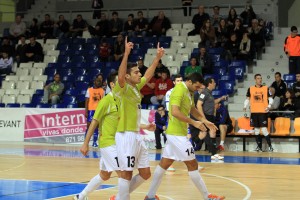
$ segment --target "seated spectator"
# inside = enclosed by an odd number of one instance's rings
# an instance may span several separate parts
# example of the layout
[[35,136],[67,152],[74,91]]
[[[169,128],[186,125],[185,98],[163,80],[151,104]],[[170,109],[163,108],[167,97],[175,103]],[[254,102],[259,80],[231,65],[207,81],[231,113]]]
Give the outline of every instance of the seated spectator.
[[53,34],[55,38],[59,38],[60,39],[66,37],[68,32],[69,32],[70,25],[68,21],[66,19],[65,21],[64,15],[59,15],[59,19],[54,25],[54,30]]
[[44,20],[40,25],[39,34],[38,38],[43,39],[53,38],[53,34],[54,22],[50,19],[50,15],[49,14],[45,14],[44,19]]
[[108,39],[104,38],[101,41],[101,42],[99,46],[99,57],[101,62],[113,61],[111,60],[113,60],[112,55],[112,48],[110,44],[107,40]]
[[40,43],[35,40],[37,39],[33,36],[29,37],[30,43],[26,45],[25,54],[25,62],[33,61],[34,62],[42,62],[44,58],[43,51],[43,49]]
[[152,77],[149,82],[147,82],[141,90],[141,93],[143,97],[142,98],[142,104],[151,104],[151,99],[155,94],[155,87],[156,79],[153,77]]
[[220,7],[218,6],[214,6],[213,9],[213,14],[210,18],[211,24],[215,29],[218,28],[220,21],[223,17],[220,15]]
[[100,21],[98,21],[95,27],[95,28],[92,26],[88,26],[88,29],[91,35],[95,37],[101,38],[104,37],[108,37],[109,35],[109,22],[106,17],[106,15],[107,14],[103,13],[102,12]]
[[10,25],[9,32],[11,40],[15,43],[13,44],[17,44],[18,40],[21,35],[25,34],[26,30],[26,25],[23,21],[22,23],[22,19],[21,15],[17,15],[15,18],[15,22]]
[[212,48],[216,46],[217,38],[216,39],[215,29],[211,24],[210,20],[206,20],[203,25],[200,31],[200,36],[201,40],[200,45],[203,45],[207,47],[205,48]]
[[8,37],[4,37],[2,41],[2,43],[0,47],[0,58],[2,58],[2,57],[3,52],[5,52],[12,56],[16,55],[15,54],[15,49],[13,45],[11,45],[11,42],[9,38]]
[[287,89],[286,83],[282,80],[281,75],[281,73],[280,72],[276,72],[275,75],[275,80],[271,85],[275,90],[275,96],[277,96],[281,98],[284,97]]
[[252,6],[250,5],[246,5],[245,9],[240,15],[241,19],[242,17],[243,22],[243,26],[246,27],[251,27],[252,20],[255,19],[256,19],[256,15],[254,11]]
[[164,99],[166,92],[172,88],[173,86],[173,84],[171,80],[168,76],[168,72],[167,71],[163,71],[160,78],[156,80],[155,85],[155,96],[151,97],[151,103],[156,105],[160,104],[164,105],[165,104]]
[[55,74],[54,79],[55,80],[44,87],[44,95],[43,102],[46,103],[51,103],[52,105],[55,104],[59,103],[61,96],[62,93],[64,89],[64,85],[60,80],[60,76],[59,74]]
[[151,21],[149,25],[149,33],[152,35],[160,36],[162,35],[166,35],[167,30],[171,28],[171,24],[170,20],[166,17],[163,11],[159,11],[158,16],[155,16]]
[[9,75],[12,71],[13,64],[13,60],[12,56],[9,55],[8,52],[3,52],[2,54],[2,58],[0,58],[0,76],[5,75]]
[[[282,111],[295,111],[294,98],[294,93],[292,89],[287,89],[287,90],[284,97],[282,98],[281,99],[279,110]],[[294,113],[284,113],[283,112],[282,117],[286,117],[292,119],[290,120],[294,120]]]
[[200,66],[203,74],[212,74],[213,72],[213,68],[212,61],[210,57],[206,52],[206,48],[204,46],[200,46],[199,53],[199,57],[197,59],[197,65]]
[[124,37],[120,34],[117,37],[117,38],[114,45],[114,60],[116,61],[120,61],[122,60],[125,49]]
[[226,53],[226,60],[233,61],[231,60],[236,60],[239,53],[239,49],[240,45],[237,39],[237,37],[235,33],[232,33],[229,40],[226,43],[224,47],[225,47]]
[[168,68],[164,65],[163,65],[161,60],[160,60],[158,65],[155,70],[154,75],[155,78],[158,79],[160,78],[163,71],[166,71],[168,75],[169,78],[170,76],[170,72]]
[[[278,111],[280,104],[281,100],[280,97],[276,96],[275,95],[275,88],[271,86],[270,88],[269,86],[269,91],[270,97],[274,98],[273,99],[273,102],[269,110],[272,111]],[[269,114],[269,118],[270,116],[271,120],[275,120],[275,118],[279,116],[278,113],[274,112],[270,112]]]
[[123,24],[122,20],[118,17],[118,12],[114,11],[112,14],[112,18],[109,23],[110,27],[109,25],[110,35],[113,36],[117,36],[122,32],[123,28]]
[[166,131],[168,122],[168,111],[165,111],[165,109],[163,105],[159,105],[157,110],[155,113],[155,120],[156,128],[154,134],[155,132],[156,149],[162,149],[161,140],[161,134],[163,135],[164,139],[164,143],[166,143],[167,139],[166,135],[164,132]]
[[295,107],[295,117],[300,117],[300,73],[297,73],[296,76],[296,81],[297,82],[293,83],[292,89],[295,95],[295,105],[294,103]]
[[227,19],[227,22],[229,26],[234,26],[235,22],[235,20],[236,20],[238,16],[236,10],[233,8],[232,7],[229,11]]
[[217,28],[216,29],[217,46],[221,47],[225,47],[224,46],[229,37],[229,29],[227,23],[225,19],[221,19]]
[[140,59],[139,59],[137,63],[141,74],[142,74],[143,77],[145,73],[148,68],[144,65],[144,62],[142,58]]
[[233,128],[234,128],[232,125],[232,121],[230,117],[229,113],[225,106],[224,106],[222,102],[219,102],[215,104],[216,113],[215,120],[215,124],[219,130],[220,134],[220,145],[216,148],[222,151],[225,149],[224,146],[225,139],[227,134],[232,132]]
[[235,32],[233,33],[235,33],[237,37],[237,41],[240,42],[242,40],[243,36],[243,35],[245,31],[244,27],[241,24],[241,19],[237,18],[234,23],[234,25],[229,27],[229,33]]
[[204,21],[205,21],[211,18],[209,16],[206,12],[205,14],[205,9],[203,5],[200,5],[198,8],[198,13],[193,16],[192,22],[194,25],[194,29],[188,33],[188,36],[191,36],[200,34],[200,30],[203,26],[204,25]]
[[137,16],[138,14],[138,18],[135,23],[135,31],[136,31],[135,33],[136,35],[145,37],[147,34],[148,27],[149,23],[147,19],[143,17],[143,13],[142,11],[138,11]]
[[30,27],[26,30],[26,35],[27,37],[32,36],[38,37],[39,35],[39,31],[38,20],[37,18],[33,18],[31,22],[31,23]]
[[193,57],[190,60],[190,66],[189,66],[185,68],[185,73],[184,71],[185,77],[186,77],[191,74],[196,72],[202,74],[202,71],[201,67],[197,65],[197,59]]
[[134,16],[133,14],[129,14],[128,17],[127,21],[124,24],[124,30],[123,28],[125,35],[127,35],[129,37],[134,37],[135,35],[135,30],[136,24],[135,26]]
[[251,42],[251,41],[248,36],[248,32],[245,32],[243,35],[243,39],[241,41],[239,49],[238,59],[241,60],[249,60],[250,58]]
[[249,36],[252,42],[253,46],[254,47],[257,54],[258,59],[260,59],[262,54],[263,47],[265,46],[264,34],[263,29],[259,26],[258,25],[258,21],[257,19],[253,19],[252,21],[252,25],[249,29],[248,27]]
[[20,44],[17,45],[16,52],[16,62],[18,63],[18,67],[21,62],[26,62],[25,55],[26,47],[27,43],[26,45],[26,39],[24,35],[21,35],[20,38]]
[[88,29],[88,25],[86,21],[82,18],[82,15],[78,14],[76,19],[73,20],[73,23],[70,28],[67,36],[70,37],[75,38],[79,36],[81,37],[83,33],[83,31],[89,30]]

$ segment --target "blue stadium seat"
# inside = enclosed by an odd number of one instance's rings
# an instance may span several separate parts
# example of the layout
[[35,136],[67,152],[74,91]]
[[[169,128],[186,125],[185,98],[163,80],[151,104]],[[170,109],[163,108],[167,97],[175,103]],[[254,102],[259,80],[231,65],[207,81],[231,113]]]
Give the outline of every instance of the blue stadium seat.
[[26,108],[34,108],[35,106],[31,103],[25,103],[21,105],[21,107]]
[[225,60],[220,59],[220,60],[214,63],[215,68],[218,67],[223,67],[227,68],[229,66],[229,62]]
[[73,58],[72,56],[71,63],[75,64],[73,63],[81,63],[85,62],[85,60],[84,56],[74,56]]
[[230,76],[234,77],[238,80],[243,80],[244,78],[244,68],[242,67],[234,67],[230,66],[228,70],[228,71],[230,75]]
[[58,42],[57,47],[56,49],[61,51],[65,51],[69,49],[70,45],[70,44],[63,43],[59,43]]
[[53,76],[57,73],[57,69],[55,68],[50,68],[46,67],[44,73],[45,75],[49,76]]
[[87,38],[86,44],[86,48],[89,44],[94,44],[98,45],[100,42],[99,38]]
[[209,48],[208,50],[208,54],[216,54],[221,55],[223,53],[224,49],[221,47],[217,48]]
[[291,81],[295,82],[296,80],[296,75],[294,74],[284,74],[283,76],[283,80],[286,81]]
[[219,54],[213,54],[209,56],[211,57],[211,58],[214,63],[217,62],[219,62],[221,58],[221,55]]
[[62,77],[72,75],[72,68],[70,67],[68,68],[63,68],[59,69],[57,73]]
[[60,68],[58,69],[63,68],[72,68],[72,63],[68,62],[66,63],[59,63]]
[[130,61],[128,62],[136,62],[141,59],[143,60],[144,59],[144,55],[140,54],[133,54],[131,55],[130,55],[128,60]]
[[100,61],[96,62],[89,62],[89,61],[86,57],[86,64],[90,70],[90,68],[97,68],[102,69],[103,68],[105,63],[103,62],[98,62]]
[[229,66],[236,67],[242,67],[245,73],[246,71],[246,61],[242,60],[234,60],[236,61],[232,61]]
[[76,81],[83,81],[87,82],[91,81],[87,79],[89,78],[85,75],[81,75],[83,76],[79,76],[75,77]]
[[72,58],[75,57],[79,56],[84,55],[86,54],[86,50],[84,49],[80,49],[82,50],[74,50],[73,55],[72,53]]
[[73,75],[76,76],[82,76],[87,74],[87,70],[84,68],[75,68],[73,71]]
[[92,69],[88,69],[87,75],[90,77],[93,75],[95,76],[101,73],[102,70],[99,68],[90,68]]
[[216,83],[218,83],[219,79],[220,79],[220,75],[216,74],[205,74],[203,78],[204,78],[205,81],[207,78],[213,78]]
[[143,43],[144,40],[143,37],[131,37],[129,40],[129,41],[135,43],[133,44],[139,43],[139,44]]
[[78,93],[79,91],[73,88],[69,89],[68,88],[65,92],[66,95],[74,96],[78,95]]
[[99,50],[97,49],[85,49],[84,55],[86,56],[84,57],[91,56],[98,56],[99,54]]
[[9,30],[9,28],[4,28],[3,31],[3,37],[8,37],[10,35]]
[[194,54],[198,55],[200,51],[199,52],[199,48],[194,48],[192,52],[192,54]]
[[213,95],[215,99],[218,98],[223,97],[221,96],[225,95],[227,94],[223,92],[226,92],[224,90],[220,90],[216,89],[212,91],[212,95]]
[[33,94],[31,102],[33,105],[36,105],[42,102],[43,99],[43,95],[37,94]]
[[0,103],[0,107],[3,107],[1,108],[5,107],[5,104],[4,103]]
[[170,43],[168,42],[160,42],[160,47],[166,48],[170,48]]
[[64,82],[74,82],[76,79],[74,75],[70,74],[71,75],[67,75],[61,76],[61,81]]
[[231,81],[235,82],[235,75],[233,74],[226,74],[228,75],[224,75],[220,77],[220,81]]
[[74,104],[67,104],[66,108],[78,108],[78,107],[77,103],[72,103]]
[[85,44],[86,43],[86,39],[84,38],[73,38],[72,43],[75,44]]
[[96,63],[100,61],[98,55],[86,55],[85,60],[87,61],[85,62],[92,63]]
[[72,104],[76,103],[76,97],[75,96],[67,95],[63,95],[63,96],[62,100],[63,98],[63,103],[66,104]]
[[9,103],[5,105],[7,106],[5,107],[10,108],[20,108],[20,104],[18,103]]
[[38,103],[37,105],[36,103],[36,108],[49,108],[52,106],[50,104],[46,103],[47,104],[43,103]]
[[149,42],[153,43],[157,43],[157,37],[144,37],[143,39],[144,43],[149,43]]
[[229,81],[219,80],[219,87],[218,87],[220,90],[224,90],[227,94],[232,95],[234,93],[234,89],[235,83],[234,81]]
[[[84,102],[86,99],[85,95],[87,90],[85,90],[84,94],[77,95],[76,97],[76,101],[79,102]],[[83,90],[82,91],[83,93]]]
[[44,90],[42,89],[37,89],[35,92],[35,94],[40,95],[44,95]]
[[168,36],[161,36],[160,38],[159,36],[158,42],[162,43],[166,43],[165,42],[170,44],[172,40],[172,37]]
[[180,73],[183,78],[185,73],[185,68],[188,66],[181,66],[180,69]]
[[74,54],[74,50],[70,49],[65,49],[67,50],[60,50],[60,51],[59,55],[66,56],[72,56]]
[[62,103],[57,103],[59,104],[55,104],[51,105],[51,108],[66,108],[66,105]]
[[146,104],[142,104],[141,107],[142,105],[142,109],[148,109],[148,105]]
[[182,67],[183,65],[185,67],[190,65],[190,61],[183,61],[182,63]]
[[227,68],[225,67],[221,67],[219,68],[214,68],[214,74],[218,74],[218,75],[222,76],[227,74]]
[[146,49],[151,48],[156,48],[156,43],[152,42],[144,42],[142,45],[143,48],[148,48]]
[[47,67],[45,68],[58,68],[59,67],[58,63],[48,63]]
[[88,86],[89,86],[88,82],[80,81],[76,81],[74,84],[75,89],[78,90],[87,90]]
[[62,38],[60,39],[58,44],[71,44],[72,42],[72,38]]
[[59,54],[57,61],[57,63],[67,63],[71,61],[71,57],[70,56],[60,55]]
[[108,69],[106,68],[115,69],[117,70],[119,68],[120,62],[116,61],[115,61],[111,62],[106,62],[105,68]]
[[64,88],[74,88],[74,86],[73,81],[71,82],[63,82],[64,86]]

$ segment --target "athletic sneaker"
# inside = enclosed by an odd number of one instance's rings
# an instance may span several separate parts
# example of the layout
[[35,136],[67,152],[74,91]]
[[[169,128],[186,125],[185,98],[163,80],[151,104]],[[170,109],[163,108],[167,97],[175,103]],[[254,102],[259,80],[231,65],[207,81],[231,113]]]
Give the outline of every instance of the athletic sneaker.
[[109,200],[116,200],[116,195],[114,195],[110,197]]
[[269,146],[268,150],[269,152],[273,152],[274,150],[272,146]]
[[174,172],[175,170],[176,169],[172,166],[171,166],[166,170],[169,171]]
[[148,198],[148,196],[146,196],[144,200],[159,200],[159,198],[156,194],[154,198]]
[[225,149],[223,145],[220,145],[216,148],[220,151],[224,151]]
[[225,158],[219,155],[220,154],[216,154],[212,156],[211,155],[211,160],[222,160]]
[[[74,196],[73,199],[75,200],[79,200],[79,194],[78,194]],[[88,197],[85,197],[84,200],[88,200]]]
[[261,148],[257,146],[255,150],[255,151],[259,152],[263,152],[262,148]]
[[223,200],[226,198],[224,196],[220,196],[212,194],[209,194],[208,196],[208,200]]

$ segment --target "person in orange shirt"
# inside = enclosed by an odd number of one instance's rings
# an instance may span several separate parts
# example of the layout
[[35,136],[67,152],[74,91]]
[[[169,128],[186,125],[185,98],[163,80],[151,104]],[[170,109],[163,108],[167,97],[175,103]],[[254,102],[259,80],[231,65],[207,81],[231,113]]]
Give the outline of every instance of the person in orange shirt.
[[267,142],[269,146],[269,151],[271,152],[274,150],[272,146],[268,130],[267,131],[268,123],[268,112],[273,102],[273,98],[269,96],[269,91],[267,86],[262,85],[262,76],[259,74],[255,74],[254,78],[255,80],[255,85],[250,87],[247,92],[247,97],[244,103],[244,111],[245,113],[249,103],[250,103],[250,108],[251,114],[250,121],[251,127],[254,127],[254,131],[256,138],[257,146],[256,151],[258,152],[262,152],[262,138],[260,134],[260,130],[261,130],[266,139]]
[[[87,89],[87,91],[85,97],[86,97],[85,106],[87,121],[87,131],[89,127],[98,104],[100,100],[104,97],[105,93],[105,92],[102,87],[102,81],[100,78],[96,78],[94,81],[94,86]],[[93,140],[93,147],[98,147],[97,141],[98,139],[98,129],[96,129],[94,133]]]
[[286,37],[284,45],[284,50],[289,59],[289,74],[293,74],[300,73],[300,36],[298,33],[297,27],[296,26],[292,26],[291,29],[291,34],[287,37]]

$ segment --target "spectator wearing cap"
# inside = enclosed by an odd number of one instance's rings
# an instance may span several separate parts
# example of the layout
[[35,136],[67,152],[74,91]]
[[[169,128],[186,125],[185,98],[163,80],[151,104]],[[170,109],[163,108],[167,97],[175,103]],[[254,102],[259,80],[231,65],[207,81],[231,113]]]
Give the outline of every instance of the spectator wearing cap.
[[284,45],[284,50],[289,59],[289,73],[291,74],[300,73],[300,37],[296,26],[292,26],[291,29],[291,34],[287,37],[286,37]]

